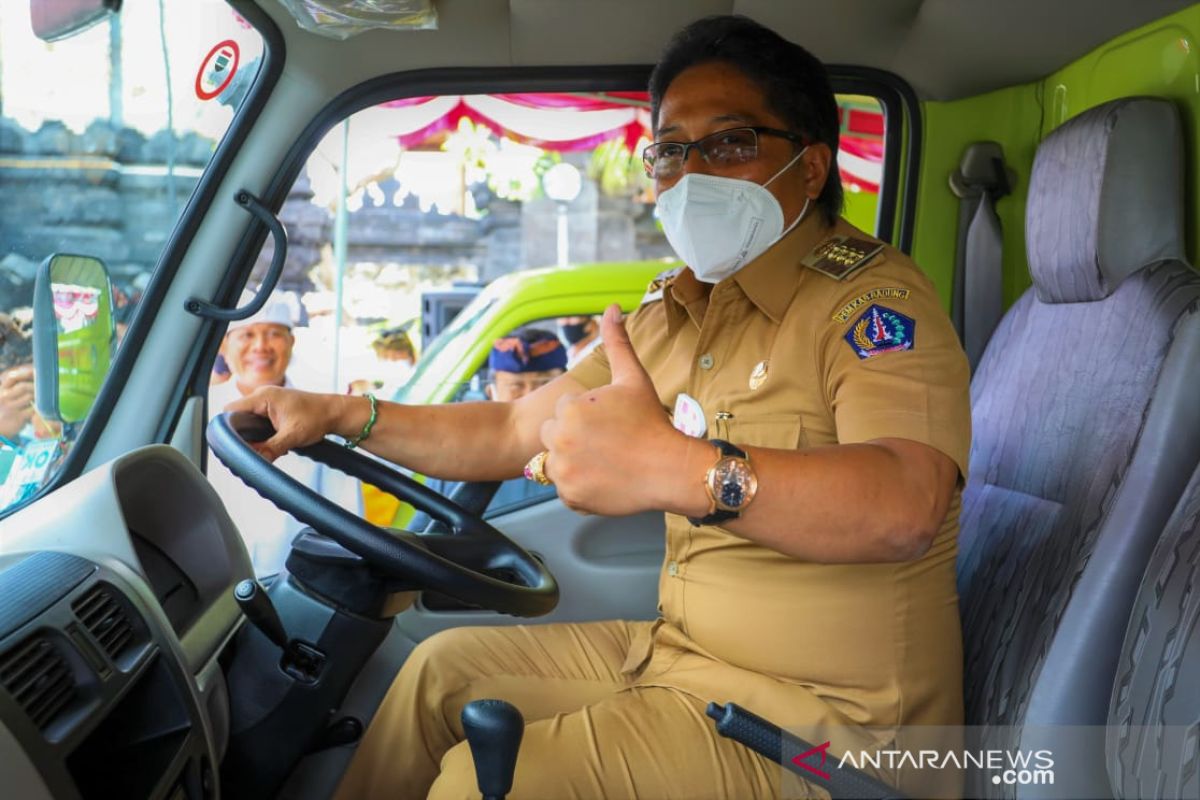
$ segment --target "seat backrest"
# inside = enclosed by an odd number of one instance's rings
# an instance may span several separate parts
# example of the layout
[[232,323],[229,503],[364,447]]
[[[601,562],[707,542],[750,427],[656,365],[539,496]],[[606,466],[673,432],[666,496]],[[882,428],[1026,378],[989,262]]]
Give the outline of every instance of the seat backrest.
[[[1176,108],[1161,99],[1131,98],[1107,103],[1077,116],[1049,135],[1039,147],[1030,182],[1026,228],[1027,255],[1034,284],[1013,306],[997,328],[972,383],[973,443],[961,519],[958,583],[964,628],[966,722],[996,732],[983,743],[1000,748],[1027,744],[1023,731],[1038,725],[1104,725],[1125,623],[1151,550],[1200,455],[1200,404],[1191,372],[1200,361],[1200,277],[1184,262],[1182,132]],[[1092,743],[1094,770],[1058,776],[1056,790],[1079,791],[1074,796],[1109,797],[1102,738]],[[1023,796],[1027,790],[988,782],[972,785],[973,797]]]
[[1107,767],[1116,798],[1200,798],[1200,470],[1197,471],[1153,553],[1130,617],[1112,696],[1107,735]]

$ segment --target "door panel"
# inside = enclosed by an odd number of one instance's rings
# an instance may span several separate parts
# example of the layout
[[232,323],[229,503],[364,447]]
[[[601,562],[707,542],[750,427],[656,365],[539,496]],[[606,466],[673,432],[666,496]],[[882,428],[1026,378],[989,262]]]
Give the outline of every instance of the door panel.
[[558,606],[550,615],[530,620],[487,611],[430,611],[417,604],[399,616],[396,625],[407,640],[419,641],[443,629],[468,625],[502,625],[612,619],[653,619],[657,613],[657,584],[665,549],[662,513],[652,512],[617,518],[581,515],[567,509],[557,498],[489,520],[526,549],[541,557],[558,580],[561,594]]

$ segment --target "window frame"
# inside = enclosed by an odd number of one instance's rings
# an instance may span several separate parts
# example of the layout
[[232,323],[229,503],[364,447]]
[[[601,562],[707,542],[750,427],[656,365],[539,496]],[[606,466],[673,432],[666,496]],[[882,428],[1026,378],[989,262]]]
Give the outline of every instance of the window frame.
[[883,176],[881,183],[875,236],[910,255],[913,241],[922,137],[920,106],[915,93],[906,81],[893,73],[880,69],[842,65],[828,65],[834,92],[875,96],[883,108],[885,120]]

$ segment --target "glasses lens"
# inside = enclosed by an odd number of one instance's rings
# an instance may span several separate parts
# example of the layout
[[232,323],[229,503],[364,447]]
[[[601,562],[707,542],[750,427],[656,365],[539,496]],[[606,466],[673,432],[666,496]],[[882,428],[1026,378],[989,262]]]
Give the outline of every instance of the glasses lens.
[[679,172],[682,166],[684,145],[671,142],[665,142],[649,145],[643,152],[643,162],[648,176],[652,178],[668,178]]
[[757,158],[757,134],[752,128],[740,128],[716,132],[697,143],[699,148],[709,163],[715,165],[732,165],[745,163]]

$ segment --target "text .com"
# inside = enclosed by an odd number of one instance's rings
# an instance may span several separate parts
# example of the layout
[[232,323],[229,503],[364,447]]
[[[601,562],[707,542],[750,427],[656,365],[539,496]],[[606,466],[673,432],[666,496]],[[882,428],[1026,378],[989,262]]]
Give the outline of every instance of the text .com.
[[1024,786],[1031,785],[1054,785],[1054,770],[1034,770],[1024,769],[1018,770],[1008,769],[998,774],[994,774],[991,779],[993,784],[1016,785]]
[[991,773],[991,782],[999,786],[1054,785],[1054,760],[1050,750],[1022,751],[994,750],[923,750],[890,750],[847,752],[838,763],[839,768],[848,765],[860,770],[867,768],[878,770],[928,769],[939,770],[953,769],[957,770],[970,769],[981,770]]

